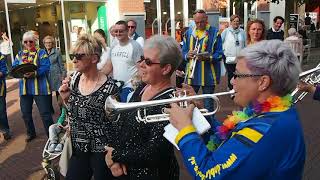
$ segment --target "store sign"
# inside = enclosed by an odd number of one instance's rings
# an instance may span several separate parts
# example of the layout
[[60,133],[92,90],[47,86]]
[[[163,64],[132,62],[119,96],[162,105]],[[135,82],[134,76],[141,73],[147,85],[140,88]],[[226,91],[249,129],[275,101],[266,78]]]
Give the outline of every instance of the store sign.
[[36,3],[36,0],[7,0],[7,3]]
[[299,18],[299,14],[290,14],[289,22],[290,26],[290,28],[295,28],[298,32]]
[[98,7],[98,27],[103,30],[107,33],[108,29],[107,24],[107,18],[106,13],[107,15],[107,9],[105,5],[101,5],[103,6]]

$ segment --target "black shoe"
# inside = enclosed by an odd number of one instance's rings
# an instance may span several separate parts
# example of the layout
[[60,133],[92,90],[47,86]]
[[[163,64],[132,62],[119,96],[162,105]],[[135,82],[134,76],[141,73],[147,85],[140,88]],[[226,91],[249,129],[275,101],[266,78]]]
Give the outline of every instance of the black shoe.
[[5,140],[8,140],[12,138],[11,133],[10,132],[7,132],[3,133],[3,136]]
[[26,139],[24,140],[27,142],[29,142],[36,138],[36,135],[27,135]]

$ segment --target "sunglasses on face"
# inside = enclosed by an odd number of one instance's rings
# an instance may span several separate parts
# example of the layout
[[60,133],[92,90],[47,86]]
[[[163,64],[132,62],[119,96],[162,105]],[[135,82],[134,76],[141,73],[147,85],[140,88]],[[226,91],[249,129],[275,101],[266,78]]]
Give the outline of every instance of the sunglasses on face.
[[145,56],[141,56],[139,61],[138,62],[138,63],[142,63],[144,61],[147,66],[150,66],[154,64],[161,64],[159,63],[153,62],[148,58],[143,57]]
[[240,78],[255,77],[264,76],[261,74],[243,74],[235,72],[233,74],[233,78],[235,79]]
[[69,54],[70,59],[73,60],[75,58],[77,60],[82,60],[83,57],[87,55],[85,54],[79,54],[75,53],[77,54]]
[[130,28],[133,29],[137,27],[135,26],[126,26],[130,29]]
[[35,42],[30,40],[28,41],[24,41],[24,44],[31,43],[29,44],[33,44]]

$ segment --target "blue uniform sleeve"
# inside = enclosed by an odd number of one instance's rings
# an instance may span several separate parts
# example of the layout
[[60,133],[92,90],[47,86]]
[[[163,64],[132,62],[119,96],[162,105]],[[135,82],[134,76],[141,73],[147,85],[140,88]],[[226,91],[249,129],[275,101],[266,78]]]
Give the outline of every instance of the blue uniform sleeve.
[[184,38],[183,39],[183,43],[182,50],[183,58],[186,62],[188,60],[187,57],[189,50],[188,34],[188,30],[185,34]]
[[19,55],[20,51],[15,57],[14,62],[13,61],[12,67],[15,67],[20,64],[20,56]]
[[2,73],[2,77],[1,75],[0,79],[4,79],[5,78],[7,74],[7,70],[6,61],[3,55],[0,54],[0,72]]
[[[227,177],[233,176],[239,168],[249,168],[247,167],[243,167],[244,162],[249,156],[255,144],[261,139],[263,135],[258,131],[254,129],[250,128],[244,128],[233,134],[231,138],[224,142],[219,148],[214,151],[209,151],[206,146],[203,142],[199,134],[197,134],[195,130],[192,126],[184,128],[180,131],[176,139],[178,145],[182,154],[184,161],[189,173],[196,179],[223,179]],[[255,165],[254,163],[244,163],[248,166],[252,166],[253,169]]]
[[222,43],[221,35],[217,32],[216,38],[214,40],[212,47],[212,55],[210,56],[210,60],[213,62],[217,62],[221,60],[223,56],[223,52]]
[[49,72],[50,70],[50,61],[46,52],[42,49],[40,51],[39,49],[38,58],[39,58],[38,61],[38,68],[36,72],[36,76],[42,76]]
[[314,92],[313,99],[316,100],[320,101],[320,86],[319,84],[316,88],[316,91]]

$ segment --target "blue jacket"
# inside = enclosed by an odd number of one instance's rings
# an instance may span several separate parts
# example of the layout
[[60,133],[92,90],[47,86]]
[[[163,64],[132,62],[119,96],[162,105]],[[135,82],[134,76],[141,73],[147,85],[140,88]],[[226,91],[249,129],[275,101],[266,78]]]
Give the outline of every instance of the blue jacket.
[[206,61],[197,61],[194,74],[194,78],[192,79],[189,78],[192,70],[190,66],[192,60],[187,58],[188,52],[195,49],[196,41],[197,37],[196,36],[196,31],[195,27],[190,27],[185,34],[183,41],[183,48],[182,46],[183,56],[184,59],[187,63],[186,67],[186,71],[188,78],[188,85],[210,86],[217,85],[220,80],[221,70],[221,66],[220,62],[223,56],[222,43],[221,37],[219,33],[218,29],[215,28],[207,24],[204,36],[199,38],[200,48],[200,52],[208,52],[210,56],[210,59]]
[[302,179],[303,169],[306,155],[303,134],[297,112],[295,108],[291,108],[283,112],[270,112],[251,119],[245,122],[239,123],[231,133],[229,138],[213,152],[209,151],[201,139],[192,126],[188,126],[180,131],[176,139],[184,160],[186,166],[189,172],[196,179],[221,179],[225,180],[238,179],[252,180],[261,179],[275,179],[273,180],[286,179],[295,180]]
[[0,72],[4,75],[0,77],[0,96],[6,96],[6,79],[7,71],[6,60],[5,58],[1,53],[0,51]]
[[34,58],[31,58],[31,63],[35,64],[38,68],[35,73],[35,77],[31,78],[22,78],[19,83],[20,93],[20,95],[47,95],[51,94],[51,91],[49,83],[49,79],[48,74],[50,70],[50,61],[47,54],[45,50],[41,49],[38,49],[34,52],[27,52],[27,50],[21,51],[19,51],[15,58],[13,65],[13,67],[24,63],[22,57],[24,53],[29,55],[27,56],[29,57],[34,56]]

